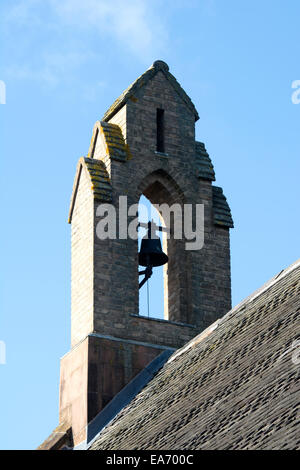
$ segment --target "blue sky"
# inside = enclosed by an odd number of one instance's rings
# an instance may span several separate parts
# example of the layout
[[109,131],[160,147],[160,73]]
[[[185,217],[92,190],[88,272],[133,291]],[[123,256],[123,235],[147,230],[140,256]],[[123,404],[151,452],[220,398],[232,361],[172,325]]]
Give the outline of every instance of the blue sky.
[[102,0],[2,0],[0,8],[1,28],[1,52],[0,79],[6,83],[6,104],[0,104],[1,196],[1,298],[0,339],[6,343],[6,365],[0,365],[1,389],[0,412],[0,449],[28,449],[37,447],[58,423],[59,358],[69,350],[70,338],[70,228],[67,223],[68,208],[77,159],[87,153],[93,126],[119,94],[157,59],[167,61],[171,71],[192,99],[200,115],[196,128],[197,140],[204,141],[214,164],[218,185],[222,186],[232,209],[235,226],[231,237],[233,306],[299,257],[300,106],[292,103],[292,81],[300,79],[299,60],[299,27],[300,5],[298,0],[133,0],[111,2]]

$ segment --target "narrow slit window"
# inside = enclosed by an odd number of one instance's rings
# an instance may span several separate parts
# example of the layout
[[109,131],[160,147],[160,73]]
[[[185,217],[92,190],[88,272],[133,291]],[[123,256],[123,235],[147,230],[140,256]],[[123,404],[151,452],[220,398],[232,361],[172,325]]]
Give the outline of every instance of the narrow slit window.
[[157,124],[157,141],[156,150],[163,153],[165,152],[164,135],[164,110],[162,109],[157,109],[157,114],[156,118]]

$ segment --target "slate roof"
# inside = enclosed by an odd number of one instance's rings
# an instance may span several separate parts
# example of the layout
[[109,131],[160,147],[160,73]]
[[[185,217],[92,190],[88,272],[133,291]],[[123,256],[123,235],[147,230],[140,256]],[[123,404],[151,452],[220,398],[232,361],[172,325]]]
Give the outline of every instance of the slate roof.
[[300,330],[299,325],[300,303],[300,260],[279,274],[184,347],[173,354],[164,366],[140,393],[116,417],[102,432],[92,444],[91,449],[129,450],[136,449],[164,450],[205,449],[300,449],[299,419],[300,415]]
[[204,143],[196,141],[196,158],[198,174],[197,176],[200,178],[212,181],[215,181],[215,174],[213,165],[208,153],[207,152]]
[[221,225],[225,227],[229,227],[233,228],[234,226],[233,220],[232,218],[231,211],[226,198],[221,187],[216,186],[212,186],[213,203],[214,221],[215,225]]
[[152,64],[150,68],[139,77],[120,95],[106,112],[103,117],[102,121],[108,121],[113,115],[117,113],[122,106],[126,104],[129,99],[135,100],[135,96],[142,87],[152,78],[160,71],[163,73],[166,78],[171,84],[175,90],[182,99],[195,115],[195,122],[199,119],[198,113],[194,105],[189,97],[173,75],[169,72],[169,68],[167,64],[161,60],[157,60]]

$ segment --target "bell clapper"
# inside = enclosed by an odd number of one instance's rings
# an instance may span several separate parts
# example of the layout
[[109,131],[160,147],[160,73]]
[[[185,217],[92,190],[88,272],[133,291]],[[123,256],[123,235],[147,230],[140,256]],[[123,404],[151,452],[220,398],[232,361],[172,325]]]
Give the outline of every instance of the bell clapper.
[[148,266],[147,266],[145,270],[141,271],[139,271],[139,275],[141,275],[145,274],[145,276],[143,280],[139,283],[139,288],[141,288],[144,284],[152,275],[153,271],[152,270],[152,266],[150,265]]

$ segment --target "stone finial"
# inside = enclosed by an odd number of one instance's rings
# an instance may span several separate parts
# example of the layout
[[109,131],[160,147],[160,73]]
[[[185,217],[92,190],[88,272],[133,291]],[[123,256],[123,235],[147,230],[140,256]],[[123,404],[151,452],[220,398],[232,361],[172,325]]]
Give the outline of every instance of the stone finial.
[[169,67],[167,63],[161,60],[157,60],[153,63],[153,67],[156,69],[159,69],[164,71],[167,72],[169,71]]

